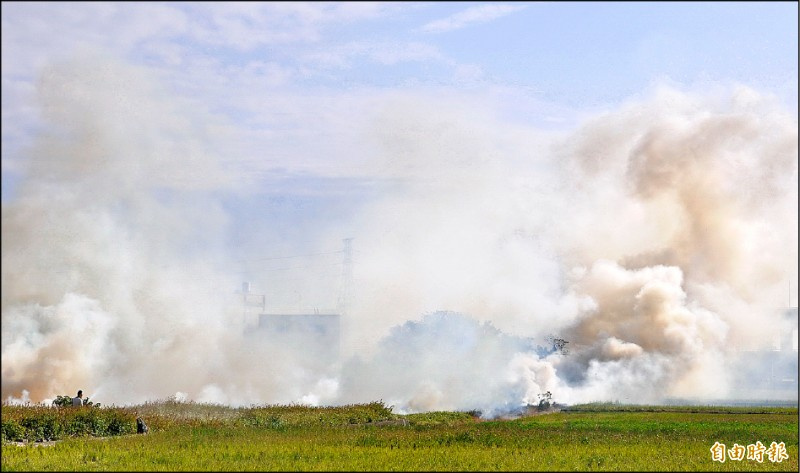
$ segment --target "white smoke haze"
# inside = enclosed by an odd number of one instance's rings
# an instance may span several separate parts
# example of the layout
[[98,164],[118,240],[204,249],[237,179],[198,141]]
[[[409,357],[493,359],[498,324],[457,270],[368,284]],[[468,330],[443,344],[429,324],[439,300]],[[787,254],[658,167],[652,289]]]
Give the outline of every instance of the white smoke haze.
[[[376,95],[369,127],[357,130],[364,147],[350,150],[364,166],[358,172],[384,185],[374,197],[352,208],[346,222],[322,221],[304,245],[313,252],[345,237],[355,237],[355,298],[341,320],[341,357],[332,360],[310,335],[289,341],[271,337],[243,324],[237,291],[243,281],[226,242],[236,228],[219,195],[255,192],[254,183],[228,151],[227,125],[206,109],[163,91],[146,71],[105,59],[65,62],[45,68],[40,85],[41,110],[46,126],[28,153],[30,166],[16,198],[2,208],[2,399],[38,402],[82,389],[95,401],[120,405],[168,397],[234,405],[295,402],[322,405],[383,400],[400,412],[476,409],[491,417],[536,402],[548,390],[558,402],[622,401],[644,403],[673,398],[733,398],[740,350],[764,348],[785,328],[788,283],[797,283],[797,119],[768,98],[746,87],[707,95],[665,88],[588,121],[572,132],[555,134],[508,123],[488,103],[420,93]],[[268,232],[247,244],[293,252],[303,245]],[[279,287],[313,292],[314,275],[298,273]],[[545,338],[551,334],[569,341],[566,355],[547,349]]]
[[543,350],[533,345],[530,339],[506,335],[488,323],[481,323],[456,313],[437,312],[426,315],[420,322],[409,322],[392,329],[389,335],[382,339],[376,352],[363,360],[358,357],[352,359],[343,369],[342,399],[349,402],[367,402],[371,399],[382,398],[402,412],[442,410],[480,410],[484,415],[491,416],[511,411],[525,404],[538,402],[537,396],[555,388],[557,381],[553,365],[546,360],[538,359]]
[[216,251],[228,217],[214,201],[203,197],[200,190],[232,185],[220,158],[210,155],[213,140],[201,114],[183,115],[177,101],[165,100],[152,80],[138,69],[111,62],[84,60],[52,66],[43,72],[41,84],[42,109],[47,128],[31,151],[30,167],[15,203],[3,207],[3,296],[3,396],[13,395],[23,386],[34,400],[77,391],[76,386],[97,386],[93,391],[123,402],[152,396],[157,385],[173,391],[193,386],[208,368],[218,344],[225,339],[225,315],[214,291],[221,284],[233,284],[198,256],[219,261],[207,253]]

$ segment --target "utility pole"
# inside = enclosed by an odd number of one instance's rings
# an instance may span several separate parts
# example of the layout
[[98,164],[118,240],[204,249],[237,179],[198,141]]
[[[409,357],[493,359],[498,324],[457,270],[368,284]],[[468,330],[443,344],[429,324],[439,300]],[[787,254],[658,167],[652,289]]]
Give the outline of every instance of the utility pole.
[[353,272],[352,249],[352,242],[353,238],[346,238],[342,240],[344,245],[343,250],[342,284],[338,304],[338,310],[342,315],[346,315],[349,311],[352,300],[353,290]]

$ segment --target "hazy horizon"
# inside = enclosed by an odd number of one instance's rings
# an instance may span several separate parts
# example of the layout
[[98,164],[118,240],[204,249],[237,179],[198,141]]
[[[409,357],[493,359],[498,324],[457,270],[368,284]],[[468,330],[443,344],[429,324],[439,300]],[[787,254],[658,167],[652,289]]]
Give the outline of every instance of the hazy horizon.
[[[332,405],[382,400],[402,412],[473,409],[497,416],[538,400],[548,390],[559,403],[614,402],[648,404],[683,399],[797,401],[797,311],[797,251],[797,5],[744,3],[683,5],[506,3],[93,3],[59,7],[3,1],[2,400],[42,402],[81,389],[98,403],[121,405],[168,398],[234,405],[293,403]],[[258,329],[259,313],[308,314],[306,329]],[[567,354],[546,349],[551,336],[567,340]],[[246,281],[252,296],[243,307],[241,290]],[[336,324],[312,315],[340,313]]]

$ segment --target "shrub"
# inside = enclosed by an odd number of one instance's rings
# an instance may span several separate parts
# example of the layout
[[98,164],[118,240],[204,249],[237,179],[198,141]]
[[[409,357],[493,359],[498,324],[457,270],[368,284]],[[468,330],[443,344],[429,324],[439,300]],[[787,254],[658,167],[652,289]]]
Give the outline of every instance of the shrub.
[[546,410],[550,408],[553,404],[552,397],[552,393],[549,391],[545,391],[547,392],[537,395],[540,399],[538,405],[538,410]]
[[4,405],[2,411],[2,435],[3,441],[38,441],[55,440],[68,436],[76,437],[85,436],[103,436],[129,434],[135,432],[135,415],[127,410],[119,408],[54,408],[39,406],[12,406]]
[[56,412],[40,412],[36,415],[23,418],[21,425],[24,429],[24,434],[25,440],[38,442],[43,441],[56,440],[60,438],[64,429],[61,421],[60,423]]
[[24,428],[15,420],[2,420],[2,438],[3,442],[14,441],[18,441],[24,438]]
[[72,405],[72,399],[70,396],[64,395],[58,395],[52,402],[53,405],[57,407],[71,407]]

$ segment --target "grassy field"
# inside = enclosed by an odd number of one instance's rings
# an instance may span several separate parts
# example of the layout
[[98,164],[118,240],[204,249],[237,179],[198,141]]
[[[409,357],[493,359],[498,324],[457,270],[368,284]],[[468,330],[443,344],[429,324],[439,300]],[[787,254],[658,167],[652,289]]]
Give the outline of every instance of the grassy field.
[[[2,471],[109,471],[232,470],[361,471],[365,470],[400,471],[552,470],[725,471],[798,471],[798,408],[751,408],[593,405],[575,406],[565,410],[502,420],[482,420],[469,413],[449,412],[397,415],[381,403],[322,408],[295,406],[269,406],[244,408],[167,401],[122,408],[113,407],[61,409],[3,406]],[[765,451],[762,462],[747,458],[737,461],[727,457],[724,463],[712,460],[711,448],[718,442],[728,447],[762,444],[768,449],[773,442],[785,444],[787,459],[772,462]],[[135,435],[135,415],[143,416],[150,428],[149,435]]]

